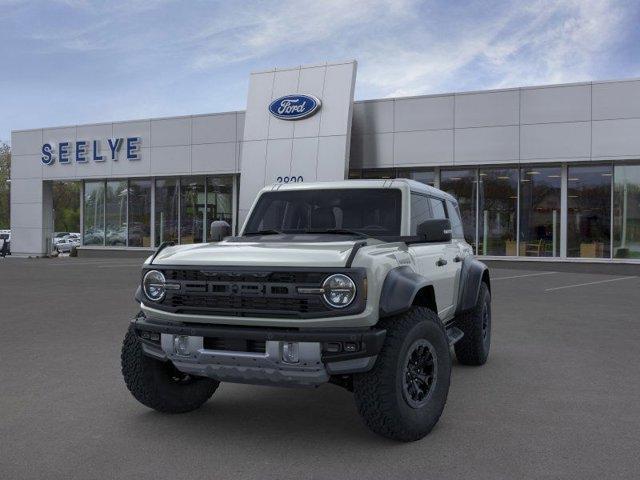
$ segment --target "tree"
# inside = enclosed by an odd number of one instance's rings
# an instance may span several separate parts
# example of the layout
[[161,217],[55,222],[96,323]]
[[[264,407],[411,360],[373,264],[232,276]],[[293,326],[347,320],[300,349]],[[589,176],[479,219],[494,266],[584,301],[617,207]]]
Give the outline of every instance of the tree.
[[0,142],[0,229],[10,229],[10,182],[11,150],[9,145],[3,142]]
[[80,232],[80,182],[74,181],[68,182],[53,182],[53,189],[54,225],[54,231]]

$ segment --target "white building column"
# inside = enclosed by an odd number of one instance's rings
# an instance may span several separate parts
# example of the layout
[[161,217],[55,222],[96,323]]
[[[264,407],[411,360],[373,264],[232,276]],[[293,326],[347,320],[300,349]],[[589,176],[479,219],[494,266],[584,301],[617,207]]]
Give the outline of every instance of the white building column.
[[568,227],[567,223],[568,217],[568,168],[566,164],[563,164],[561,172],[561,189],[560,234],[560,258],[567,258],[567,235]]

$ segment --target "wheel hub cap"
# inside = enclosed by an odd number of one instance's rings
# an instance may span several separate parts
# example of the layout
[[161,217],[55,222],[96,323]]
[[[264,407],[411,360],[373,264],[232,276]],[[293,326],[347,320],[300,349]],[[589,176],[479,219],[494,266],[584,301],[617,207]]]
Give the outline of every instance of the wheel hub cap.
[[403,395],[407,404],[413,408],[419,408],[428,403],[435,386],[437,377],[437,359],[434,348],[426,339],[418,339],[409,348],[404,365],[403,374]]

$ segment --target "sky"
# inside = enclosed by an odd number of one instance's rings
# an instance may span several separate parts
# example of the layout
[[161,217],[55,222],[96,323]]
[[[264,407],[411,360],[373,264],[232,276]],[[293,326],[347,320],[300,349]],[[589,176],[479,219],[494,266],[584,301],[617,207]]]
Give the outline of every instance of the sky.
[[640,77],[640,1],[586,0],[469,1],[359,0],[194,1],[147,0],[111,1],[59,0],[34,1],[0,0],[0,139],[9,143],[11,130],[154,117],[245,110],[249,73],[258,70],[356,58],[358,65],[355,99],[367,99],[582,81]]

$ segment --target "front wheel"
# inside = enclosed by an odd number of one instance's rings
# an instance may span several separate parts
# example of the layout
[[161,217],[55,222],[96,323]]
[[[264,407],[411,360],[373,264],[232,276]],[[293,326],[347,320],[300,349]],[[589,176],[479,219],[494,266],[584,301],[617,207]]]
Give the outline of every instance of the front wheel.
[[451,368],[451,359],[446,333],[436,313],[424,307],[414,307],[407,312],[387,319],[381,323],[387,331],[384,345],[372,370],[365,373],[354,375],[354,394],[357,407],[366,424],[373,432],[392,439],[406,442],[419,440],[428,434],[439,420],[445,405],[449,389]]
[[122,373],[126,384],[133,396],[141,403],[148,407],[164,413],[184,413],[192,411],[203,405],[213,394],[219,386],[219,382],[212,379],[193,376],[178,371],[170,361],[163,362],[152,358],[143,353],[142,346],[133,329],[129,328],[123,343],[121,358]]

